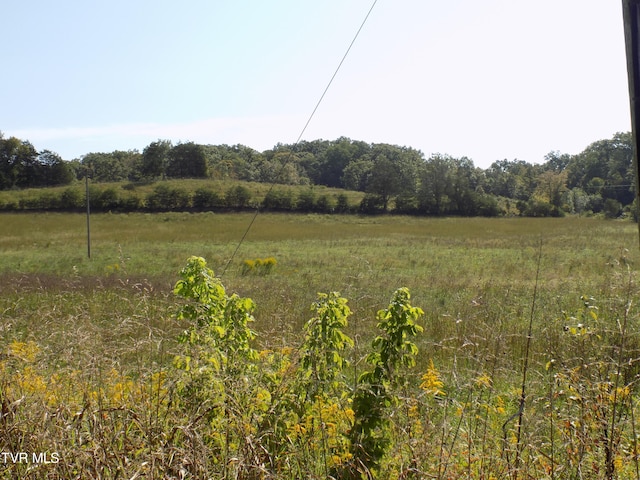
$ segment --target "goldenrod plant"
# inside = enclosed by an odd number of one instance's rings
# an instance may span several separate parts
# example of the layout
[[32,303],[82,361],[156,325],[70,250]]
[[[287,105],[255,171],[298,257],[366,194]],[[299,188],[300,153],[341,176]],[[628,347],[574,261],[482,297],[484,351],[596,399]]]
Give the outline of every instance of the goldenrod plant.
[[242,267],[241,271],[242,275],[266,275],[272,272],[277,264],[277,260],[273,257],[268,257],[266,258],[245,259],[242,263]]

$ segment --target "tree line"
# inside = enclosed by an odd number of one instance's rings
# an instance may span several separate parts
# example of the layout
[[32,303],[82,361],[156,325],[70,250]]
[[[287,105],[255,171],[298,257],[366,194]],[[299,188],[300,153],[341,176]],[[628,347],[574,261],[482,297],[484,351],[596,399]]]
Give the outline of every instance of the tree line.
[[[362,213],[379,213],[390,212],[423,215],[503,215],[560,216],[566,213],[592,213],[615,217],[630,211],[635,197],[632,138],[629,132],[616,133],[612,138],[596,141],[576,156],[550,151],[543,164],[532,164],[522,160],[498,160],[485,169],[479,168],[467,157],[456,158],[445,154],[434,154],[427,158],[421,151],[409,147],[386,144],[372,144],[343,137],[333,140],[302,141],[294,145],[279,144],[262,153],[244,145],[203,145],[192,142],[174,144],[166,139],[152,142],[141,152],[135,150],[88,154],[68,162],[49,150],[38,152],[29,141],[4,137],[0,131],[0,190],[35,188],[74,184],[89,175],[93,183],[123,182],[148,183],[166,179],[195,178],[266,183],[276,185],[307,186],[319,185],[362,192],[363,198],[356,210]],[[263,206],[275,209],[294,209],[305,204],[304,192],[294,199],[290,190],[273,189],[270,198],[263,199]],[[207,207],[193,191],[189,193],[174,208]],[[217,192],[218,200],[209,202],[211,208],[215,208],[229,192]],[[331,202],[325,198],[318,210],[332,210]],[[137,202],[151,209],[153,198]],[[141,207],[131,204],[130,210]]]

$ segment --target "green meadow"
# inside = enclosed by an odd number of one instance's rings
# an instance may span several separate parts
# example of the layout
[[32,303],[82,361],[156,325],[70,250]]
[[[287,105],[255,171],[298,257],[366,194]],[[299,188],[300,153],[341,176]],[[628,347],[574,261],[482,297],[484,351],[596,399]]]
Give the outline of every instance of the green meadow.
[[[636,399],[640,353],[637,271],[639,257],[638,224],[594,218],[428,218],[385,216],[223,213],[97,214],[90,217],[91,258],[87,248],[87,218],[82,214],[33,213],[0,215],[0,391],[3,452],[55,453],[56,462],[0,462],[2,478],[368,478],[617,478],[638,478]],[[177,313],[190,301],[172,292],[190,256],[203,257],[228,293],[254,300],[251,346],[258,354],[244,359],[259,366],[239,374],[207,363],[204,343],[178,341],[181,333],[193,327],[193,319]],[[354,446],[353,428],[359,413],[352,403],[378,332],[376,312],[386,309],[398,288],[407,287],[411,305],[424,311],[415,322],[424,330],[402,340],[416,345],[417,353],[402,368],[402,382],[386,379],[385,415],[388,421],[368,433],[386,440],[380,457]],[[340,392],[299,401],[307,406],[286,409],[278,402],[299,387],[307,323],[317,312],[318,293],[340,292],[352,313],[341,330],[354,344],[339,352],[345,366],[330,365],[344,384]],[[194,381],[195,370],[175,367],[178,356],[213,368],[211,375]],[[196,407],[184,399],[184,374],[199,386],[191,394],[203,401]]]

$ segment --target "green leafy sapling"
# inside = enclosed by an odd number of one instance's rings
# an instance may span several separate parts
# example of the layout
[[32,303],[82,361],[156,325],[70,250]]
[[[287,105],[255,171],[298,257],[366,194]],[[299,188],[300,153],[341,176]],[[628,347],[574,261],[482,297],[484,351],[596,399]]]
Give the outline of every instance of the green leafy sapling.
[[248,298],[242,298],[235,294],[228,296],[221,282],[207,266],[206,261],[200,257],[193,256],[188,259],[187,264],[180,272],[181,279],[175,284],[174,293],[187,300],[178,313],[178,319],[191,321],[191,325],[180,337],[180,341],[185,344],[185,355],[176,359],[177,366],[185,371],[193,370],[196,362],[198,372],[204,373],[210,370],[219,374],[236,374],[253,366],[258,357],[257,353],[251,346],[251,342],[255,337],[255,333],[248,327],[253,320],[254,302]]
[[301,385],[307,398],[313,401],[317,395],[325,396],[332,392],[338,392],[346,390],[344,378],[340,378],[344,369],[348,366],[348,362],[343,356],[346,349],[354,345],[353,340],[342,331],[347,327],[347,320],[351,312],[347,304],[347,300],[343,298],[336,291],[328,294],[319,293],[317,301],[313,303],[311,308],[316,314],[304,327],[305,339],[301,349],[301,373],[302,377]]
[[377,468],[390,443],[389,417],[387,409],[397,402],[395,391],[408,381],[402,370],[414,366],[418,349],[411,339],[424,330],[416,322],[424,313],[422,309],[411,306],[409,289],[401,288],[394,293],[388,308],[377,312],[378,328],[382,330],[382,334],[373,340],[372,345],[374,351],[367,356],[367,361],[373,369],[364,372],[359,378],[353,401],[354,424],[349,434],[351,442],[353,459],[348,472],[343,473],[347,477],[360,478],[363,474],[367,475]]

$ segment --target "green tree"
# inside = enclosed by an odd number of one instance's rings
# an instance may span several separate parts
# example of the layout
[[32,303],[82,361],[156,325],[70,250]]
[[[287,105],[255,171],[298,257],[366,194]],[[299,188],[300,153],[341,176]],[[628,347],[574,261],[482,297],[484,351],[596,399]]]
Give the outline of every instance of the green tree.
[[493,162],[489,168],[485,170],[486,184],[486,191],[494,195],[510,198],[516,198],[516,190],[517,182],[516,177],[510,170],[510,163],[507,159]]
[[374,169],[374,162],[369,159],[366,158],[360,159],[350,162],[344,169],[341,181],[345,189],[359,191],[366,191],[372,173]]
[[312,310],[317,314],[307,322],[304,328],[305,332],[305,339],[300,351],[301,396],[311,403],[319,396],[327,398],[332,395],[339,398],[347,388],[346,379],[342,373],[349,363],[343,352],[354,345],[354,341],[343,332],[348,323],[347,319],[351,315],[351,311],[347,304],[347,299],[340,297],[339,292],[332,292],[328,294],[319,293],[317,301],[312,305]]
[[326,213],[330,213],[334,211],[334,204],[330,198],[327,194],[322,194],[317,197],[315,204],[315,210],[319,212]]
[[60,208],[66,210],[71,210],[82,209],[86,206],[85,193],[81,189],[70,187],[68,187],[61,193],[60,198]]
[[148,145],[143,151],[142,155],[142,159],[140,167],[140,177],[147,179],[152,179],[160,177],[164,177],[172,145],[169,140],[158,140]]
[[427,160],[422,171],[421,184],[419,191],[419,206],[420,210],[427,214],[440,215],[447,213],[449,209],[449,200],[448,193],[451,189],[451,170],[453,169],[454,159],[447,155],[435,154]]
[[117,182],[129,179],[136,169],[136,164],[139,159],[140,155],[136,150],[129,151],[116,151],[109,153],[88,153],[82,157],[81,163],[92,179],[96,182]]
[[572,159],[571,155],[563,154],[558,151],[550,151],[545,157],[545,162],[543,166],[546,170],[551,170],[558,173],[566,170]]
[[498,212],[496,202],[488,199],[483,186],[486,182],[484,173],[474,166],[473,162],[467,157],[455,158],[448,155],[435,154],[427,160],[422,170],[418,207],[421,212],[433,215],[453,214],[470,216],[479,215],[494,215]]
[[[634,197],[633,146],[630,132],[624,133],[617,133],[610,139],[600,140],[592,143],[580,154],[573,156],[567,168],[568,173],[567,184],[569,188],[579,187],[583,189],[589,194],[600,194],[604,199],[612,198],[624,205],[632,204]],[[592,183],[595,178],[601,179],[602,183],[598,191],[594,190]]]
[[517,160],[510,161],[506,159],[494,162],[484,173],[486,180],[484,188],[486,192],[495,195],[525,201],[531,197],[536,187],[537,176],[544,170],[541,166],[534,166],[522,160]]
[[577,187],[567,191],[568,201],[572,207],[572,213],[583,214],[587,209],[587,207],[589,198],[585,191]]
[[379,197],[384,211],[388,210],[389,202],[394,198],[400,195],[406,198],[416,195],[418,172],[424,162],[421,152],[410,148],[384,144],[377,144],[372,147],[371,152],[368,156],[372,163],[372,168],[367,180],[366,191]]
[[343,193],[341,193],[336,196],[336,202],[335,211],[339,213],[346,213],[350,211],[351,207],[349,203],[349,200],[347,195]]
[[332,143],[321,155],[318,162],[317,183],[327,186],[341,188],[343,187],[342,180],[344,173],[344,169],[353,161],[361,158],[366,154],[370,152],[371,147],[364,142],[354,141],[346,137],[341,137]]
[[17,177],[14,185],[20,188],[41,187],[45,185],[46,181],[46,174],[44,166],[38,160],[38,154],[36,150],[30,142],[22,142],[19,148],[17,149],[15,158],[16,164]]
[[261,153],[249,147],[239,144],[231,146],[224,144],[222,145],[208,145],[204,147],[207,159],[209,175],[213,178],[220,179],[233,179],[249,181],[259,181],[259,175],[258,168],[264,157]]
[[75,179],[75,175],[70,163],[65,161],[56,153],[48,150],[44,150],[38,154],[38,160],[44,169],[44,186],[68,185]]
[[94,195],[91,199],[91,207],[93,210],[104,211],[115,211],[119,209],[121,203],[119,195],[117,190],[113,187],[109,187],[101,191],[98,195]]
[[476,190],[479,185],[479,178],[478,172],[471,160],[466,157],[458,159],[454,159],[450,173],[450,179],[448,196],[451,200],[451,213],[470,216],[477,214],[477,197]]
[[205,151],[203,146],[191,142],[186,143],[181,143],[176,145],[170,150],[167,168],[167,176],[177,178],[203,178],[207,177],[207,160]]
[[402,190],[402,180],[398,170],[398,166],[395,164],[384,155],[379,155],[373,163],[373,166],[367,186],[367,191],[378,196],[383,210],[387,212],[389,200],[394,196],[399,194]]
[[309,180],[304,169],[300,164],[300,154],[280,147],[277,152],[268,152],[259,163],[257,167],[258,173],[258,181],[271,184],[275,183],[285,185],[304,185],[309,184]]
[[265,152],[265,156],[269,157],[280,151],[290,151],[296,154],[296,163],[304,177],[312,184],[322,184],[322,179],[326,165],[323,163],[326,152],[334,142],[323,140],[319,140],[307,141],[303,140],[294,145],[277,145],[273,150]]
[[566,171],[558,172],[550,170],[540,174],[538,177],[538,184],[535,192],[534,193],[534,197],[540,200],[545,201],[559,209],[563,207],[563,195],[567,190],[566,183],[567,175]]
[[26,187],[31,186],[31,179],[41,179],[43,176],[41,166],[37,160],[37,152],[31,143],[27,141],[23,141],[15,137],[11,137],[6,140],[0,133],[0,189],[8,189],[18,187]]

